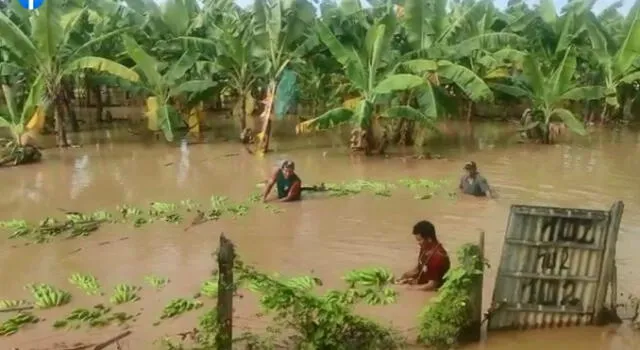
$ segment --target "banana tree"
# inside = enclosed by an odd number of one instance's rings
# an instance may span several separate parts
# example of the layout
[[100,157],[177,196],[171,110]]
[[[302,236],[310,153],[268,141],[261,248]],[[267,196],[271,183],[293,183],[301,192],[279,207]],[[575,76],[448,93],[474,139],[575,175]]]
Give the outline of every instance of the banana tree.
[[25,98],[20,99],[16,93],[16,89],[2,84],[2,88],[6,103],[4,110],[0,111],[0,128],[8,128],[11,134],[12,140],[4,144],[0,152],[0,166],[4,165],[11,162],[15,165],[38,161],[41,157],[41,153],[34,145],[30,144],[28,138],[23,137],[25,130],[25,125],[28,118],[30,118],[39,106],[43,106],[47,104],[43,99],[44,95],[44,86],[41,80],[37,80],[33,85]]
[[[470,3],[453,3],[451,11],[446,10],[450,7],[449,0],[434,0],[430,1],[406,0],[402,9],[401,23],[406,36],[407,44],[403,50],[403,57],[399,60],[404,63],[400,68],[425,77],[429,86],[423,99],[433,102],[433,113],[439,116],[456,112],[458,103],[451,103],[461,99],[467,101],[469,109],[476,102],[493,99],[492,91],[474,71],[473,60],[482,56],[477,54],[490,53],[506,47],[515,47],[522,42],[522,38],[513,33],[497,32],[490,30],[499,16],[493,16],[494,8],[490,1],[482,1]],[[472,69],[460,63],[464,59]],[[398,130],[405,125],[399,125]]]
[[139,77],[135,72],[111,60],[105,58],[86,55],[92,45],[119,33],[115,31],[90,41],[79,47],[69,45],[70,38],[79,21],[85,13],[87,9],[69,7],[64,0],[48,0],[36,11],[31,11],[30,19],[33,24],[30,33],[25,33],[4,14],[0,12],[0,34],[5,45],[19,60],[18,62],[24,70],[31,72],[35,79],[43,82],[48,100],[52,101],[57,133],[57,146],[68,146],[62,111],[63,94],[62,80],[81,70],[88,69],[109,73],[131,81],[136,81]]
[[576,70],[576,57],[574,48],[568,47],[562,60],[551,72],[543,73],[536,58],[531,54],[526,56],[523,63],[523,75],[512,85],[493,84],[495,89],[517,97],[527,99],[532,107],[532,112],[524,122],[524,126],[522,130],[539,139],[544,143],[548,144],[553,142],[555,136],[552,122],[556,121],[564,124],[571,131],[579,135],[586,135],[587,133],[583,123],[569,110],[563,107],[567,101],[582,101],[595,100],[605,97],[605,88],[601,86],[580,86],[575,83],[574,75]]
[[279,79],[292,60],[300,57],[312,47],[306,43],[307,36],[315,18],[315,9],[312,3],[305,0],[292,1],[280,0],[256,0],[254,4],[254,23],[256,30],[254,37],[260,46],[266,65],[267,88],[264,101],[265,107],[261,116],[263,121],[262,129],[258,136],[260,143],[260,149],[262,153],[268,152],[271,133],[271,128],[273,116],[273,106]]
[[194,65],[197,59],[197,55],[189,51],[185,52],[176,62],[169,66],[159,61],[150,55],[132,38],[128,36],[123,36],[123,42],[127,53],[136,64],[136,69],[140,71],[142,76],[139,86],[149,96],[146,103],[147,109],[148,126],[150,130],[155,131],[161,130],[167,141],[174,141],[174,130],[180,122],[179,113],[171,103],[173,99],[190,94],[196,94],[216,85],[212,80],[200,80],[196,79],[190,80],[184,79],[188,72]]
[[[620,111],[622,95],[622,91],[626,87],[629,91],[633,82],[640,80],[640,28],[640,6],[636,6],[629,13],[627,17],[626,32],[621,43],[618,45],[604,29],[598,23],[594,15],[591,20],[587,22],[587,30],[588,30],[595,56],[599,64],[604,80],[604,84],[606,88],[605,106],[601,114],[601,120],[605,120],[609,108],[613,112]],[[634,99],[623,101],[623,104],[630,104]]]
[[[298,132],[302,132],[329,128],[345,122],[352,122],[356,128],[352,131],[351,147],[355,150],[362,150],[368,155],[376,148],[382,153],[387,142],[383,139],[376,139],[373,134],[373,128],[377,113],[377,104],[395,92],[406,91],[426,86],[423,78],[417,75],[409,74],[393,74],[393,65],[385,61],[385,56],[389,54],[390,47],[396,28],[395,15],[389,11],[386,15],[369,27],[364,42],[360,45],[345,46],[341,43],[325,23],[318,21],[317,28],[318,34],[322,42],[326,45],[333,56],[344,68],[345,74],[353,88],[358,91],[361,98],[354,109],[343,107],[335,108],[316,118],[300,123],[297,127]],[[398,119],[404,118],[430,125],[433,123],[434,113],[425,114],[410,105],[395,105],[381,112],[378,116],[387,118]]]

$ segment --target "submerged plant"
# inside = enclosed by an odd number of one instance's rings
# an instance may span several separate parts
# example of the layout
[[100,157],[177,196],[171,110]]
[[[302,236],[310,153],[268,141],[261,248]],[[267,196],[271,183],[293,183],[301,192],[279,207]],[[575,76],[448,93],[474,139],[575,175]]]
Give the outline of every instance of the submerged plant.
[[114,292],[110,299],[110,302],[117,305],[129,302],[136,301],[140,299],[137,293],[142,289],[140,287],[126,284],[119,284],[114,288]]
[[390,274],[380,269],[363,270],[350,273],[346,278],[350,286],[345,290],[332,290],[321,296],[317,296],[313,289],[322,282],[318,279],[308,276],[291,279],[274,278],[259,272],[238,262],[237,269],[242,279],[250,284],[250,289],[261,294],[260,304],[268,312],[273,312],[276,316],[276,321],[280,327],[294,331],[291,347],[300,348],[333,349],[398,349],[401,342],[396,332],[375,322],[354,313],[353,308],[359,302],[377,305],[395,302],[395,293],[389,285],[392,279]]
[[0,324],[0,336],[8,336],[14,334],[20,330],[20,329],[29,324],[33,324],[38,322],[40,319],[31,313],[25,312],[21,312],[8,319]]
[[42,309],[47,308],[64,305],[70,302],[71,298],[71,294],[70,293],[47,284],[31,284],[26,286],[26,287],[32,294],[35,300],[35,306]]
[[81,289],[88,295],[97,295],[101,294],[100,290],[100,286],[96,278],[89,274],[83,274],[75,273],[69,278],[69,282],[74,285]]
[[463,331],[470,326],[473,319],[469,316],[472,309],[471,300],[474,285],[482,275],[484,266],[486,262],[482,260],[479,246],[471,244],[466,244],[459,249],[458,253],[459,265],[449,271],[445,277],[446,281],[439,290],[438,295],[430,301],[421,313],[419,319],[419,341],[429,346],[440,348],[449,348],[458,342],[459,338],[464,335]]
[[164,308],[161,315],[160,319],[171,318],[180,315],[188,311],[201,308],[203,304],[201,301],[194,299],[177,298],[170,301]]

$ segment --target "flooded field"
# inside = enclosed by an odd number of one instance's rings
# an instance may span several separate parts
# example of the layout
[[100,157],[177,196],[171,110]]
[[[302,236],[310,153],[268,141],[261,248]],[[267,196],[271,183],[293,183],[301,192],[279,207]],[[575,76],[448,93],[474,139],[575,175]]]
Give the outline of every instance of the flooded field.
[[[416,200],[409,192],[397,190],[390,198],[363,194],[352,197],[334,198],[315,194],[298,203],[276,204],[285,210],[277,215],[261,208],[251,209],[246,216],[202,224],[184,232],[185,224],[156,223],[137,229],[127,225],[108,225],[86,238],[26,245],[24,240],[0,239],[0,299],[26,298],[25,284],[43,282],[73,290],[66,281],[71,274],[79,272],[95,274],[107,291],[119,282],[142,284],[146,275],[157,274],[172,280],[162,292],[144,291],[131,310],[143,312],[132,328],[133,334],[122,343],[125,349],[155,349],[154,340],[165,334],[175,334],[192,328],[199,311],[153,326],[164,304],[172,298],[192,296],[214,268],[213,254],[221,231],[233,240],[241,257],[262,270],[291,274],[315,274],[330,287],[340,285],[342,273],[358,267],[384,266],[400,274],[412,265],[416,251],[410,228],[417,220],[428,219],[435,223],[440,239],[452,254],[462,244],[477,240],[479,230],[486,231],[487,258],[492,266],[485,279],[485,309],[490,300],[509,210],[511,204],[523,204],[608,209],[616,199],[626,203],[617,251],[619,291],[640,295],[640,254],[640,187],[636,181],[640,170],[640,135],[631,131],[601,131],[580,142],[551,146],[514,144],[507,130],[485,124],[469,128],[452,126],[434,144],[433,152],[443,155],[443,160],[421,160],[399,157],[365,159],[348,155],[343,148],[331,147],[331,140],[306,138],[274,145],[280,151],[260,160],[247,154],[237,144],[225,143],[172,147],[161,143],[144,145],[119,139],[105,131],[77,137],[84,147],[64,150],[48,149],[41,164],[0,170],[0,219],[22,218],[37,220],[49,215],[61,215],[59,208],[72,211],[114,210],[116,205],[190,199],[205,202],[214,194],[241,200],[257,189],[255,185],[267,177],[277,159],[295,159],[298,176],[307,184],[360,179],[391,181],[407,178],[448,179],[453,192],[464,161],[474,160],[490,183],[498,189],[500,197],[494,200],[438,195],[428,200]],[[623,350],[640,348],[640,337],[624,327],[580,328],[490,334],[489,340],[473,349],[565,349],[570,348]],[[0,341],[0,349],[53,349],[52,344],[103,340],[119,332],[115,329],[96,331],[53,331],[48,321]],[[417,314],[433,294],[400,289],[399,301],[392,306],[363,308],[362,312],[402,330],[414,338]],[[256,299],[248,291],[235,305],[237,331],[265,329],[265,322],[256,317]],[[68,306],[41,313],[49,322],[67,313],[75,306],[97,304],[101,299],[74,293],[74,301]]]

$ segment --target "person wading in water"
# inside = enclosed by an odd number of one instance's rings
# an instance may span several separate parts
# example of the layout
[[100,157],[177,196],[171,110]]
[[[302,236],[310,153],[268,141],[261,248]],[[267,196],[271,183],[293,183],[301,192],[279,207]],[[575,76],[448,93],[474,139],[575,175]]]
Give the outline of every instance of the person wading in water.
[[450,267],[450,260],[448,254],[440,242],[438,242],[434,225],[428,221],[420,221],[414,225],[412,232],[420,248],[417,266],[402,275],[396,282],[396,284],[408,284],[414,286],[416,290],[432,291],[437,290],[444,282],[444,277]]
[[295,173],[295,162],[288,160],[284,160],[281,167],[275,170],[271,178],[268,182],[264,193],[263,200],[265,203],[274,185],[276,186],[277,194],[279,200],[284,202],[300,200],[302,187],[300,178]]
[[466,163],[463,169],[466,171],[466,174],[462,176],[459,186],[463,193],[472,195],[477,196],[487,196],[494,197],[494,194],[489,185],[487,180],[478,172],[476,163],[473,161],[471,161]]

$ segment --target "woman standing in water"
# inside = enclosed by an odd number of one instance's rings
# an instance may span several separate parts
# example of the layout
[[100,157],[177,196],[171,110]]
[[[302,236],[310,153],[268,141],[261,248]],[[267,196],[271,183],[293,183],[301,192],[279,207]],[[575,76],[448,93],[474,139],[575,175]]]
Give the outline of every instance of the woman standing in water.
[[288,160],[284,160],[280,167],[275,170],[271,178],[267,184],[263,197],[263,201],[266,201],[274,185],[276,186],[277,194],[279,200],[284,202],[301,200],[301,194],[302,186],[300,178],[295,173],[295,162]]

